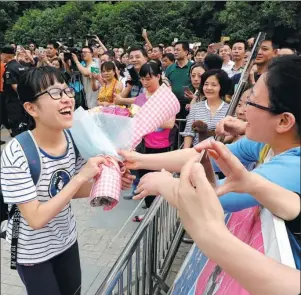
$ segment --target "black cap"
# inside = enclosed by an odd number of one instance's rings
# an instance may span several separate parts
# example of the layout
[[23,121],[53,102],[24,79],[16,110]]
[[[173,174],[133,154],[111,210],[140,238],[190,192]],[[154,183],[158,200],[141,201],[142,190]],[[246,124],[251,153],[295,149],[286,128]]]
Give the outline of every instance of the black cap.
[[15,49],[10,46],[5,46],[0,49],[0,53],[7,54],[9,54],[14,55],[15,53]]

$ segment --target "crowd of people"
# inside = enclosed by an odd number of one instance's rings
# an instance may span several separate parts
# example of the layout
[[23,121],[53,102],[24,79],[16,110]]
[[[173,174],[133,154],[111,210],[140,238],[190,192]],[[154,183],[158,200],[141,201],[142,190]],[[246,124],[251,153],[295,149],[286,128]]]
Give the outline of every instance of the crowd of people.
[[[96,35],[79,50],[68,48],[60,42],[50,40],[45,49],[32,42],[26,46],[11,44],[1,48],[1,66],[0,79],[1,125],[7,128],[14,139],[5,146],[1,158],[1,188],[4,200],[10,211],[14,205],[20,212],[16,267],[29,295],[80,294],[81,276],[75,221],[70,204],[71,199],[88,197],[91,189],[91,179],[99,173],[99,165],[106,165],[106,158],[96,157],[85,162],[78,153],[69,132],[65,132],[72,126],[73,110],[80,106],[86,109],[115,106],[143,106],[164,82],[179,100],[181,108],[176,118],[171,118],[152,133],[146,135],[136,151],[119,151],[128,169],[121,180],[123,188],[132,190],[126,199],[145,199],[145,209],[149,209],[156,196],[160,195],[179,210],[179,214],[186,230],[200,249],[236,279],[252,294],[298,294],[300,290],[300,177],[301,58],[293,48],[279,48],[269,36],[261,44],[249,76],[248,84],[239,101],[234,116],[226,116],[229,105],[250,55],[254,39],[212,43],[206,47],[192,46],[186,41],[178,41],[171,44],[152,44],[145,29],[142,35],[145,41],[144,46],[108,49]],[[291,269],[263,256],[231,235],[224,224],[224,212],[234,212],[258,205],[263,206],[285,221],[297,269]],[[33,180],[29,163],[17,136],[30,129],[30,134],[38,148],[42,166],[38,183]],[[207,149],[220,180],[207,181],[203,166],[199,163],[199,153]],[[7,239],[13,241],[14,217],[8,221]],[[176,134],[183,136],[183,149],[175,150]],[[226,145],[205,138],[224,135]],[[255,261],[264,268],[267,275],[258,276]],[[176,119],[187,120],[182,130]],[[181,172],[181,178],[174,178],[170,172]],[[224,244],[227,244],[227,255],[221,255]],[[134,221],[143,221],[143,216],[135,216]],[[62,186],[57,185],[57,178],[64,182]]]

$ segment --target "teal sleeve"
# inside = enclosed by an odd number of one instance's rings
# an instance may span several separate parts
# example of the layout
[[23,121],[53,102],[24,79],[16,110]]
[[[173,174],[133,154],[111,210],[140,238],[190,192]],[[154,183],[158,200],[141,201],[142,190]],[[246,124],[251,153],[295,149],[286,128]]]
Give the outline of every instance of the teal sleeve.
[[[231,153],[235,155],[241,162],[244,166],[248,166],[250,164],[258,161],[259,159],[260,152],[264,146],[265,145],[264,143],[260,143],[250,140],[245,137],[244,137],[239,140],[231,144],[226,145],[231,152]],[[214,169],[216,172],[220,172],[220,168],[216,165],[214,161],[213,160],[213,165]]]
[[[299,157],[298,154],[298,150],[296,149],[290,150],[289,152],[275,156],[268,162],[260,165],[253,170],[252,172],[256,173],[276,184],[289,190],[295,192],[300,193],[300,147],[299,149]],[[250,195],[248,194],[235,193],[231,192],[224,195],[219,198],[220,201],[223,207],[226,212],[234,212],[258,205],[259,205],[258,201]],[[219,181],[219,185],[223,184],[226,179],[222,179],[224,180]]]

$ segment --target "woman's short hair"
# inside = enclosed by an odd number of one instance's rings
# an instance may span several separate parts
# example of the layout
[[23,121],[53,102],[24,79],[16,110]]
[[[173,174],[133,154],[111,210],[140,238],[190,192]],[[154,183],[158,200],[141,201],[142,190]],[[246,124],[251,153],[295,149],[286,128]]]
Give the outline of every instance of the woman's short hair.
[[225,71],[220,69],[214,69],[206,71],[201,77],[200,92],[200,93],[204,95],[203,88],[206,81],[209,77],[214,76],[215,76],[218,81],[220,85],[220,91],[219,95],[223,98],[226,94],[228,94],[231,88],[232,84],[232,80],[230,79]]
[[216,54],[207,54],[204,60],[204,65],[206,69],[206,70],[217,69],[221,69],[223,64],[223,58]]
[[162,69],[160,63],[161,65],[161,62],[156,60],[151,60],[149,61],[143,65],[142,66],[139,73],[140,77],[146,77],[148,74],[150,77],[155,76],[162,75]]
[[[34,102],[37,100],[34,97],[48,88],[58,82],[62,84],[66,82],[65,81],[61,73],[61,71],[51,66],[44,66],[38,67],[30,68],[23,73],[20,77],[17,88],[17,92],[20,100],[22,104],[29,102]],[[28,114],[26,114],[26,119],[28,124],[28,128],[31,130],[35,128],[35,122],[33,118]]]
[[53,58],[51,63],[54,63],[52,62],[57,61],[59,64],[60,69],[63,69],[64,67],[64,65],[61,59],[62,58],[56,57],[54,59]]
[[119,61],[117,60],[115,60],[114,63],[119,71],[120,71],[120,75],[123,77],[125,77],[124,73],[125,73],[126,66]]
[[163,53],[162,59],[165,58],[169,59],[170,61],[174,63],[175,61],[175,59],[174,54],[170,53],[165,53],[164,55]]
[[29,102],[35,102],[34,96],[35,96],[45,90],[49,87],[53,85],[57,82],[62,84],[66,82],[65,81],[60,71],[52,66],[41,66],[43,67],[31,68],[25,71],[20,77],[18,82],[17,91],[19,98],[22,103]]
[[160,75],[160,79],[159,83],[162,84],[162,71],[161,62],[156,60],[151,60],[149,61],[143,65],[142,66],[139,72],[139,76],[141,77],[145,77],[148,75],[151,77]]
[[118,79],[117,73],[116,70],[116,66],[114,62],[110,61],[107,61],[101,64],[101,72],[104,71],[111,71],[111,69],[114,73],[115,78]]
[[266,85],[268,90],[270,103],[270,108],[273,109],[276,114],[280,114],[284,112],[288,112],[293,114],[295,118],[298,131],[298,136],[301,137],[301,128],[300,124],[301,116],[301,57],[294,55],[286,55],[273,58],[269,64],[267,73],[265,77]]
[[124,55],[128,54],[125,50],[120,56],[120,61],[122,59]]
[[192,64],[191,68],[190,66],[189,76],[190,76],[193,70],[194,69],[199,67],[203,69],[205,72],[206,70],[206,69],[203,63],[199,62]]

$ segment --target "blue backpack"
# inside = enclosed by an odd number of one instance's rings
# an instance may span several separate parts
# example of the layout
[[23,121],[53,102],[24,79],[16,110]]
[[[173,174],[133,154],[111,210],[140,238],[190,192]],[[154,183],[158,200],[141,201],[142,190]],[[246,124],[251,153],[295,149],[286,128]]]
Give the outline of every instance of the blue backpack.
[[[20,144],[27,159],[30,173],[34,184],[37,185],[40,177],[42,165],[38,147],[29,131],[26,131],[14,137]],[[0,190],[0,198],[1,212],[0,225],[3,221],[13,219],[13,226],[12,230],[14,234],[12,238],[11,245],[11,268],[16,270],[17,250],[17,246],[19,227],[20,217],[20,213],[16,204],[13,205],[9,211],[8,209],[8,205],[4,203],[3,196],[1,189]],[[66,130],[70,137],[72,141],[75,152],[76,158],[77,160],[79,153],[74,142],[70,131]],[[1,238],[6,238],[6,230],[1,233]]]

